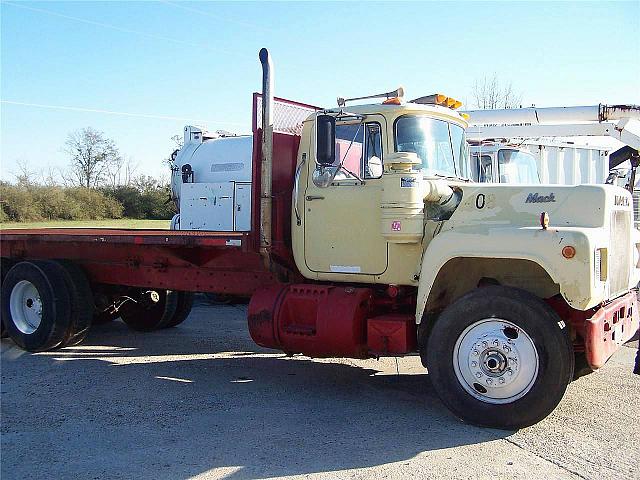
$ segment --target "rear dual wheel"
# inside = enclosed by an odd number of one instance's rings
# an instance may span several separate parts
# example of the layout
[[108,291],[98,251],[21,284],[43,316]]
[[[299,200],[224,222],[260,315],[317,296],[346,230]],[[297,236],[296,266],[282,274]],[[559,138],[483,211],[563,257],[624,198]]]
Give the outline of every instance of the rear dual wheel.
[[135,301],[130,301],[123,305],[119,312],[121,318],[129,327],[136,331],[147,332],[159,329],[173,327],[183,322],[187,317],[191,309],[194,295],[190,292],[183,292],[167,290],[152,290],[141,293]]
[[[7,258],[0,258],[0,286],[4,282],[4,278],[14,263],[13,261]],[[8,337],[8,333],[5,327],[5,323],[0,312],[0,338],[4,338]]]
[[20,262],[11,268],[4,279],[0,300],[0,307],[8,334],[17,345],[26,350],[34,352],[49,350],[61,345],[68,331],[71,321],[71,300],[65,280],[65,272],[61,266],[52,262]]
[[78,344],[84,339],[91,325],[93,302],[91,289],[84,273],[78,266],[69,262],[41,261],[25,261],[17,264],[8,271],[2,285],[2,292],[0,298],[0,310],[7,332],[14,342],[25,350],[37,352]]

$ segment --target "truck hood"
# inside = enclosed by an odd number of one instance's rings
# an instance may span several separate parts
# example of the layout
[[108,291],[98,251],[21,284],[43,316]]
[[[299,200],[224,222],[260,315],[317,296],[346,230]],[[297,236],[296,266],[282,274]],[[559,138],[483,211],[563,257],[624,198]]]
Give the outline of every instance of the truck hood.
[[506,225],[529,227],[540,226],[540,216],[545,211],[549,217],[549,227],[580,227],[589,228],[608,227],[612,210],[622,210],[632,215],[633,204],[631,194],[625,189],[610,185],[515,185],[466,183],[451,186],[462,191],[462,199],[448,223],[450,228],[474,225],[481,225],[486,227]]

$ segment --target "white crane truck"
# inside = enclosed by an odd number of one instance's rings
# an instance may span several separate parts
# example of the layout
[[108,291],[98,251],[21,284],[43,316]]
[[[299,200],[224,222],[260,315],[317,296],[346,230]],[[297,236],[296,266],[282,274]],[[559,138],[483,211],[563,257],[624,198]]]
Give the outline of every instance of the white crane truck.
[[30,350],[45,350],[78,341],[87,325],[87,305],[121,317],[134,329],[147,330],[175,325],[184,319],[189,291],[249,295],[248,330],[258,345],[312,357],[373,358],[419,354],[438,396],[457,415],[468,422],[499,428],[518,428],[536,423],[555,409],[578,370],[599,368],[638,328],[637,292],[640,237],[632,227],[631,195],[624,189],[608,185],[572,186],[479,184],[461,179],[468,152],[465,136],[466,119],[455,110],[460,103],[441,94],[405,101],[401,90],[384,94],[382,102],[351,106],[342,98],[337,108],[320,108],[274,98],[269,53],[262,49],[263,93],[254,95],[253,136],[213,138],[201,129],[186,127],[184,146],[175,156],[172,188],[181,212],[171,231],[69,230],[3,231],[0,243],[5,261],[13,265],[4,277],[0,307],[5,326],[16,343]]

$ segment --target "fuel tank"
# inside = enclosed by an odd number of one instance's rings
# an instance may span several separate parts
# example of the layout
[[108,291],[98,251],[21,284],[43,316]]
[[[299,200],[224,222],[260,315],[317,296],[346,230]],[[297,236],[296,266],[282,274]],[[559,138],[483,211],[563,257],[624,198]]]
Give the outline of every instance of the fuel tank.
[[367,318],[370,314],[373,304],[373,291],[368,288],[357,288],[349,286],[334,286],[299,284],[270,286],[256,291],[251,299],[248,310],[248,324],[251,337],[260,346],[282,350],[288,353],[300,353],[312,357],[338,357],[365,358],[369,357],[366,338],[367,334]]

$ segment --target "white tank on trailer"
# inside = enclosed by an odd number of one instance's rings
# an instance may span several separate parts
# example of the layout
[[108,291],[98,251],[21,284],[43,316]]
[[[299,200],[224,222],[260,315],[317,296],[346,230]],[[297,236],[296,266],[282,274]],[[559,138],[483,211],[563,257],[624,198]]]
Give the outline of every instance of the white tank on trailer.
[[251,204],[250,197],[252,173],[253,135],[229,136],[208,133],[197,127],[187,126],[184,130],[184,145],[174,156],[172,167],[171,186],[173,198],[177,205],[179,213],[171,223],[173,229],[190,230],[243,231],[249,230]]

